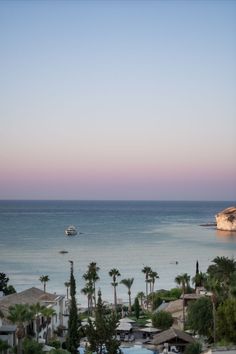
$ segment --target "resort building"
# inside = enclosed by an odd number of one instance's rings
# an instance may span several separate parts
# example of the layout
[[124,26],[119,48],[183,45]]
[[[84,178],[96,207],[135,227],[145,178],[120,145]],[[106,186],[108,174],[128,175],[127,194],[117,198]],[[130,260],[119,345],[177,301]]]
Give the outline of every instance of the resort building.
[[193,343],[195,342],[194,338],[185,332],[179,330],[175,328],[171,327],[171,328],[158,334],[154,335],[153,340],[149,343],[153,346],[162,352],[165,348],[167,353],[172,351],[172,347],[174,352],[177,349],[178,352],[184,352],[185,349],[188,344]]
[[62,295],[53,294],[45,292],[38,288],[32,287],[21,292],[5,296],[0,298],[0,338],[7,341],[9,345],[14,345],[16,340],[15,335],[16,326],[11,323],[8,319],[9,311],[9,307],[18,304],[24,304],[33,305],[38,303],[42,306],[53,309],[55,313],[50,320],[50,324],[46,325],[46,320],[40,312],[35,320],[33,320],[27,325],[26,330],[28,334],[33,335],[36,333],[38,338],[42,343],[46,340],[46,334],[48,339],[52,336],[54,332],[59,330],[62,332],[67,329],[69,309],[68,308],[68,300]]

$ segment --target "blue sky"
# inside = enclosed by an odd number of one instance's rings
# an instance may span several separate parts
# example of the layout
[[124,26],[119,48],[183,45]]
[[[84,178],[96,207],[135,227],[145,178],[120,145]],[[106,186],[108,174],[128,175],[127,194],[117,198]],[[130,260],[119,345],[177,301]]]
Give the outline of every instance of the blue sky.
[[0,159],[2,172],[0,178],[0,199],[6,199],[51,199],[231,199],[236,200],[235,132],[236,128],[236,1],[42,1],[0,1],[0,44],[1,48],[0,67],[1,120]]

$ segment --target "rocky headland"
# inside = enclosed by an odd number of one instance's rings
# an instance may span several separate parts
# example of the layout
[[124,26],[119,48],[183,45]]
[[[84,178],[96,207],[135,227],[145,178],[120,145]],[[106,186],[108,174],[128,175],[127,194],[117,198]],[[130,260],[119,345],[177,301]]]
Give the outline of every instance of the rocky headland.
[[229,231],[236,231],[236,207],[234,206],[225,209],[217,214],[218,215],[215,215],[217,227],[218,230]]

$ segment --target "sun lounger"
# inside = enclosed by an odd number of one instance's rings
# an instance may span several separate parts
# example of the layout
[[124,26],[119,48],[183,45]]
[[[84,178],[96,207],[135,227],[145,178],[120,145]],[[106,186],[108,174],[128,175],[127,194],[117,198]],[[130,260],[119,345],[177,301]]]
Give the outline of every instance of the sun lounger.
[[134,335],[132,335],[134,334],[130,335],[129,340],[129,342],[133,342],[135,339]]
[[124,342],[128,342],[129,340],[129,335],[126,334],[124,340]]

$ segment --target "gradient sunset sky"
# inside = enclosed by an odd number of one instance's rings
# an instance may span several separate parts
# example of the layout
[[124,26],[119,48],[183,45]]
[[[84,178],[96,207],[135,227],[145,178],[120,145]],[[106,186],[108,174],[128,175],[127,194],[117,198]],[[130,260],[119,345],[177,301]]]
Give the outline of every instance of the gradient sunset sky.
[[176,200],[236,200],[236,1],[77,1],[2,1],[0,3],[0,117],[1,121],[0,144],[0,199],[133,199]]

